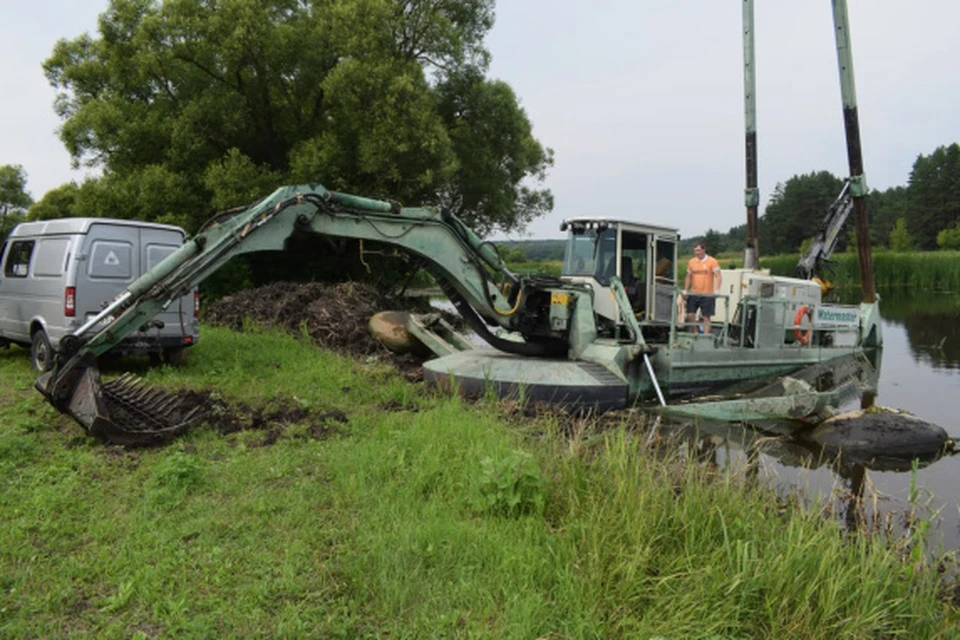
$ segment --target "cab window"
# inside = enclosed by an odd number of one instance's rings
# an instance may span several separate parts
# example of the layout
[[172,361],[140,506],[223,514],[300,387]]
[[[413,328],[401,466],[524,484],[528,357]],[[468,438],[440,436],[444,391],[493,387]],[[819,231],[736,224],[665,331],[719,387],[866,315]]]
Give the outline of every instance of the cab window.
[[646,281],[646,263],[647,243],[648,239],[646,234],[628,231],[623,231],[621,241],[622,252],[621,261],[621,270],[620,277],[625,287],[637,284],[642,287]]
[[675,263],[676,246],[673,242],[662,240],[657,240],[656,244],[655,263],[654,261],[656,281],[659,284],[667,284],[671,285],[675,283]]
[[575,276],[593,276],[601,285],[608,286],[611,275],[616,275],[617,269],[616,244],[616,229],[605,227],[599,230],[595,229],[572,230],[568,237],[562,270],[562,275]]

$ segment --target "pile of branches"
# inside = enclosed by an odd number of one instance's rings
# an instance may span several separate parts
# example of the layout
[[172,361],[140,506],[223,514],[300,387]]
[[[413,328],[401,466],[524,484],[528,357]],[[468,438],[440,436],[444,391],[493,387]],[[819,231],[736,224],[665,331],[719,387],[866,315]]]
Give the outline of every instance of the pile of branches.
[[357,356],[390,353],[387,349],[369,334],[367,324],[374,314],[386,310],[428,311],[427,301],[390,297],[365,284],[352,282],[334,284],[280,282],[252,289],[241,291],[216,301],[205,312],[204,321],[242,332],[247,321],[263,326],[282,328],[296,335],[308,334],[319,346]]

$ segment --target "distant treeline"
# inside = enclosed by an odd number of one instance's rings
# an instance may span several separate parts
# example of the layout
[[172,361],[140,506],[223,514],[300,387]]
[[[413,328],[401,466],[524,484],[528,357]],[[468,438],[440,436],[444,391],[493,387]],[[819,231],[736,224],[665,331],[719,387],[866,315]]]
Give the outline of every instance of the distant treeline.
[[[938,148],[929,155],[919,155],[914,163],[906,186],[893,187],[883,191],[873,190],[868,194],[867,203],[871,245],[876,249],[887,249],[897,252],[948,250],[960,250],[960,144],[954,143]],[[842,191],[844,180],[827,171],[794,176],[777,186],[759,220],[760,256],[798,256],[810,241],[830,207]],[[693,243],[702,241],[712,255],[743,252],[746,240],[746,224],[730,228],[725,234],[712,228],[702,235],[681,239],[679,250],[680,256],[692,255]],[[501,250],[510,253],[509,262],[562,260],[563,240],[522,240],[500,242]],[[845,233],[839,238],[836,250],[841,252],[856,244],[852,221],[848,219]]]
[[504,241],[497,243],[502,258],[508,262],[535,262],[557,260],[563,260],[565,240],[561,239],[549,239],[547,240],[530,240]]
[[[870,191],[867,200],[871,245],[876,248],[888,248],[894,251],[960,249],[960,145],[953,143],[938,148],[928,155],[919,155],[914,163],[906,186]],[[814,233],[830,206],[841,192],[844,181],[826,170],[803,175],[797,175],[777,185],[759,221],[760,256],[798,252]],[[704,240],[710,252],[743,251],[746,239],[746,224],[731,228],[725,234],[710,228],[705,234],[688,240]],[[837,249],[841,251],[855,241],[851,219],[846,226],[848,232],[839,239]]]

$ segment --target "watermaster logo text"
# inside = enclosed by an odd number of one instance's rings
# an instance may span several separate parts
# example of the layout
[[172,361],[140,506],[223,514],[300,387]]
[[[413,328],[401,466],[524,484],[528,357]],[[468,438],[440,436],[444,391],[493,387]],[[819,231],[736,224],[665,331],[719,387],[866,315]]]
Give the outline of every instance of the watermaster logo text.
[[846,325],[854,325],[859,323],[859,314],[855,311],[851,311],[847,309],[842,309],[827,307],[820,307],[816,309],[815,321],[819,323],[826,323]]

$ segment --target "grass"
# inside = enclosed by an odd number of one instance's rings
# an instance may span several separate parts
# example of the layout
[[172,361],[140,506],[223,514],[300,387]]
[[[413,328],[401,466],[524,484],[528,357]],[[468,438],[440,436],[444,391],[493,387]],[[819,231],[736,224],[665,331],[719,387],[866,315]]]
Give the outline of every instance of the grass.
[[245,431],[224,436],[202,425],[165,448],[124,451],[88,440],[73,422],[53,411],[31,387],[34,379],[25,349],[0,353],[0,637],[652,638],[767,637],[783,638],[956,637],[957,611],[941,598],[937,572],[897,547],[871,538],[844,536],[838,525],[795,500],[784,500],[743,474],[719,472],[688,461],[681,448],[645,447],[645,430],[627,422],[599,431],[588,420],[571,424],[556,417],[518,420],[490,401],[467,403],[411,385],[383,364],[345,359],[277,333],[239,334],[206,326],[185,367],[148,370],[134,358],[111,365],[105,375],[137,367],[149,382],[171,389],[205,389],[228,401],[266,407],[293,403],[322,413],[339,409],[349,418],[326,438],[310,437],[307,424],[277,425],[283,435],[268,447],[262,432]]
[[[874,276],[877,287],[884,290],[908,289],[934,291],[960,291],[960,251],[904,252],[877,251],[872,254]],[[858,287],[860,282],[859,258],[855,252],[846,252],[833,255],[833,275],[827,278],[840,288]],[[761,257],[761,267],[769,268],[774,275],[792,275],[799,259],[798,254]]]

